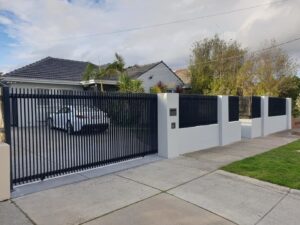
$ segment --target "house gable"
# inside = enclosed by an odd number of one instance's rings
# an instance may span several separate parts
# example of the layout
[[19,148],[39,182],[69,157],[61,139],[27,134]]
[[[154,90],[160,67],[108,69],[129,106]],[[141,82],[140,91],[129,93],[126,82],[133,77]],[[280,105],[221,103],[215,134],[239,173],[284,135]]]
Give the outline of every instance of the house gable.
[[143,83],[144,89],[146,93],[150,92],[150,88],[154,86],[159,82],[161,82],[168,86],[170,88],[176,88],[176,86],[182,86],[183,84],[182,80],[163,62],[161,62],[156,65],[148,70],[137,78],[137,79],[142,81]]

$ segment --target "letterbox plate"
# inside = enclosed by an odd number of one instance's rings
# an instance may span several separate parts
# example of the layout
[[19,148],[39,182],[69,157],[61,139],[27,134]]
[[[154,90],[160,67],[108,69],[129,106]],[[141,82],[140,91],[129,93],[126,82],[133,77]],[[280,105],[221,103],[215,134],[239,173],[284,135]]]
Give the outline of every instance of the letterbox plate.
[[170,116],[176,116],[177,114],[177,109],[175,108],[170,108],[169,113]]

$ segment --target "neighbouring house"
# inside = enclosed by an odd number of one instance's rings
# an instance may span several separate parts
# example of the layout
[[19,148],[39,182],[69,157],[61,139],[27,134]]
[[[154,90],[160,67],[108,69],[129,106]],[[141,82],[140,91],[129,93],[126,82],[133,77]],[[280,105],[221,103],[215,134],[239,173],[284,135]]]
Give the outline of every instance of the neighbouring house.
[[[141,80],[143,85],[144,90],[146,93],[150,93],[150,88],[156,85],[160,82],[164,83],[167,86],[168,92],[174,92],[178,86],[183,87],[183,82],[163,61],[159,62],[142,65],[136,65],[127,67],[126,70],[127,73],[130,78],[133,79]],[[117,87],[118,80],[118,76],[114,75],[110,75],[103,78],[102,81],[96,80],[82,81],[81,83],[85,86],[91,86],[103,82],[105,91],[107,88],[107,84]],[[114,89],[111,86],[110,89]]]
[[[88,62],[79,61],[55,58],[51,57],[46,57],[44,59],[7,73],[2,76],[2,82],[14,88],[27,88],[52,89],[77,90],[81,90],[99,83],[99,81],[92,80],[86,81],[82,81],[82,77]],[[143,81],[143,86],[146,93],[149,92],[151,87],[155,85],[160,81],[167,85],[167,86],[170,91],[175,90],[177,86],[182,86],[183,84],[182,80],[162,61],[159,62],[145,65],[136,65],[126,68],[128,75],[133,79],[138,79]],[[111,75],[103,78],[101,82],[103,82],[105,91],[116,91],[118,88],[118,77]]]
[[2,82],[14,88],[29,88],[52,89],[64,89],[81,90],[82,86],[80,83],[83,71],[84,71],[88,63],[89,62],[85,62],[47,57],[46,58],[7,73],[2,76]]
[[184,85],[183,84],[183,89],[187,90],[191,88],[191,76],[188,69],[179,69],[175,71],[175,74],[183,81]]

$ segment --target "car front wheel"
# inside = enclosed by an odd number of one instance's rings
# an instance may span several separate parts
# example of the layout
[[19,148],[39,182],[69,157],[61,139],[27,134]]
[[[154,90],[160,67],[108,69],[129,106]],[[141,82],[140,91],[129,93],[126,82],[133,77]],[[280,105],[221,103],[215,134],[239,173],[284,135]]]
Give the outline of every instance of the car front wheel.
[[70,121],[68,121],[67,124],[67,133],[69,134],[73,134],[74,132],[73,126],[72,125]]
[[53,119],[49,118],[48,121],[48,125],[50,129],[53,129],[54,128],[53,123]]

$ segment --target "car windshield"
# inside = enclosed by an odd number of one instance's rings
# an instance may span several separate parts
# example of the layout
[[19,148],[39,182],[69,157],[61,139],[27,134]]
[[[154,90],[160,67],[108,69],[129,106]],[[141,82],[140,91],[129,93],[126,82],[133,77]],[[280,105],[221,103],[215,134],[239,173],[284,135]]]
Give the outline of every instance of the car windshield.
[[96,111],[100,111],[97,107],[89,106],[76,106],[74,107],[76,111],[81,112],[89,112]]

